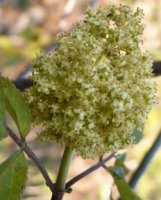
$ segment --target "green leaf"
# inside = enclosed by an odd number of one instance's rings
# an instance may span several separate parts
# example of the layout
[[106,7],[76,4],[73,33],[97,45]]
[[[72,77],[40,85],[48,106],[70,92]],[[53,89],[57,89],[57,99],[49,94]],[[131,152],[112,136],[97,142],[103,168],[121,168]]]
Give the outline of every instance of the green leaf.
[[10,115],[11,115],[17,126],[21,135],[21,136],[25,136],[29,133],[31,121],[31,114],[29,108],[25,102],[25,101],[20,93],[16,88],[9,80],[2,77],[0,77],[0,86],[2,87],[4,94],[5,98],[6,108]]
[[114,166],[117,167],[122,168],[123,171],[125,175],[129,172],[129,170],[124,163],[125,157],[126,159],[126,154],[125,153],[123,154],[118,154],[115,156],[116,160]]
[[112,166],[114,167],[110,167],[108,168],[111,174],[115,175],[115,176],[119,178],[117,179],[123,179],[125,175],[124,172],[124,170],[120,167]]
[[6,137],[7,137],[7,133],[5,127],[4,129],[5,115],[5,100],[4,95],[2,89],[0,92],[0,140]]
[[135,144],[139,143],[143,136],[143,133],[136,128],[135,129],[132,134],[132,135],[134,138],[134,142]]
[[124,178],[121,174],[121,172],[120,168],[114,167],[110,167],[108,170],[112,176],[114,180],[120,194],[122,200],[141,200],[140,196],[139,198],[137,194],[135,194],[129,186],[127,182],[126,182]]
[[11,156],[5,161],[0,165],[0,199],[9,200],[20,200],[21,195],[27,179],[27,162],[23,153],[21,150],[19,150]]
[[122,161],[123,162],[124,161],[126,157],[126,153],[121,153],[123,154],[119,154],[115,155],[116,160]]

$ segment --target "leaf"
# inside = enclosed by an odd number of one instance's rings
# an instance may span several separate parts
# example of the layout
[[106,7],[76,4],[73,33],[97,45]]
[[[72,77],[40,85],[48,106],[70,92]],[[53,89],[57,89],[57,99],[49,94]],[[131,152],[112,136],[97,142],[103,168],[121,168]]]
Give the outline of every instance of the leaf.
[[110,173],[121,179],[124,178],[125,174],[124,175],[124,170],[120,167],[112,166],[114,167],[110,167],[107,169],[111,172]]
[[119,154],[115,155],[116,160],[122,161],[123,162],[124,161],[126,157],[126,153],[121,153],[123,154]]
[[126,159],[126,154],[125,153],[123,154],[118,154],[115,156],[116,160],[114,165],[115,167],[119,167],[122,168],[123,171],[125,175],[129,172],[129,170],[124,163],[125,157]]
[[117,167],[110,167],[108,170],[114,179],[116,185],[120,194],[122,200],[141,200],[140,196],[139,198],[137,194],[135,194],[126,182],[124,178],[121,174],[120,172],[121,172],[120,168],[117,169]]
[[137,194],[133,192],[131,188],[129,186],[124,179],[122,179],[114,178],[114,180],[120,194],[122,200],[141,200],[141,199]]
[[135,128],[135,129],[132,134],[132,135],[134,138],[134,142],[135,144],[139,143],[143,136],[143,133],[142,132],[137,129],[139,128]]
[[5,161],[0,165],[0,195],[1,199],[8,200],[20,200],[21,195],[27,179],[27,162],[23,153],[21,150],[19,150],[11,156]]
[[4,95],[2,89],[0,92],[0,140],[6,137],[7,137],[7,133],[5,127],[4,129],[5,115],[5,100]]
[[10,115],[11,115],[17,126],[21,135],[21,136],[25,136],[29,133],[31,121],[31,114],[29,108],[25,102],[25,101],[18,90],[16,88],[9,80],[2,77],[0,77],[0,86],[2,87],[4,94],[5,98],[6,108]]

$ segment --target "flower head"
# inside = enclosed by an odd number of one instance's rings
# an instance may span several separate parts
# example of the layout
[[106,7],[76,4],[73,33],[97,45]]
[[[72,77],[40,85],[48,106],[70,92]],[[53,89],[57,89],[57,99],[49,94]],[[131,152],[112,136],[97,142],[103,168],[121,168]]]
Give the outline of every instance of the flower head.
[[31,108],[35,123],[42,124],[44,130],[40,135],[40,139],[53,140],[63,145],[68,145],[75,150],[77,154],[85,158],[97,155],[102,155],[106,152],[119,150],[135,142],[132,133],[136,127],[142,129],[146,118],[155,100],[155,84],[148,79],[152,77],[152,58],[148,51],[142,52],[139,45],[144,27],[141,21],[143,13],[139,8],[134,12],[127,6],[120,5],[119,7],[111,6],[106,9],[99,9],[97,12],[90,8],[86,12],[86,18],[75,26],[74,30],[70,34],[65,33],[59,36],[57,40],[58,48],[50,55],[42,54],[38,55],[36,60],[32,64],[33,73],[32,78],[34,85],[26,91],[27,100]]

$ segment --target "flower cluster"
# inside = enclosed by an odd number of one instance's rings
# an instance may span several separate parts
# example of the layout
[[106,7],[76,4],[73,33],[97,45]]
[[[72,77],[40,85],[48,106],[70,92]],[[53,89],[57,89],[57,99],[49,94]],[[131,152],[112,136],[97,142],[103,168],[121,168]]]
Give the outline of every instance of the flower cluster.
[[146,118],[155,100],[155,84],[148,79],[152,77],[152,58],[148,51],[142,52],[139,45],[144,27],[141,21],[143,14],[142,10],[138,8],[134,13],[128,6],[120,5],[119,7],[111,6],[105,9],[100,9],[96,11],[90,8],[87,9],[85,19],[77,24],[71,33],[65,33],[59,36],[57,40],[58,48],[50,55],[42,54],[38,55],[36,60],[33,61],[32,67],[33,71],[32,78],[34,85],[26,91],[27,101],[32,111],[33,118],[36,124],[40,124],[44,127],[44,131],[40,135],[40,139],[47,140],[53,140],[62,145],[67,145],[74,149],[76,153],[84,158],[89,158],[98,155],[102,155],[107,152],[121,149],[135,142],[132,133],[135,128],[142,129]]

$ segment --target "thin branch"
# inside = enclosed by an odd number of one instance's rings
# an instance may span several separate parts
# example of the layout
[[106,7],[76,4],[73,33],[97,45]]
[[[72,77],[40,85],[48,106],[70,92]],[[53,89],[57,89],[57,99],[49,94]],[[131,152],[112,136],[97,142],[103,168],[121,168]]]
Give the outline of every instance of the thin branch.
[[153,143],[151,147],[148,151],[144,156],[144,157],[142,161],[136,170],[131,178],[130,182],[129,180],[129,185],[131,188],[135,188],[135,187],[137,183],[141,177],[142,175],[145,171],[149,164],[151,160],[154,156],[157,151],[161,146],[161,132],[160,132]]
[[18,79],[14,81],[13,82],[17,89],[20,89],[18,90],[23,91],[27,88],[28,88],[32,86],[32,81],[29,79]]
[[158,76],[161,75],[161,61],[155,61],[153,64],[153,72],[154,76]]
[[83,172],[79,174],[70,180],[66,183],[66,189],[70,188],[70,187],[81,179],[85,177],[96,170],[104,165],[104,163],[105,163],[114,157],[115,154],[113,153],[111,154],[107,157],[103,159],[94,165],[89,168]]
[[105,165],[101,166],[106,170],[106,172],[110,169]]
[[50,189],[53,192],[55,192],[56,189],[47,172],[43,165],[42,165],[40,161],[34,153],[29,147],[26,143],[26,142],[21,140],[7,125],[6,128],[8,131],[9,136],[10,136],[19,147],[22,148],[22,149],[32,161],[33,161],[40,171],[46,182],[46,184]]

